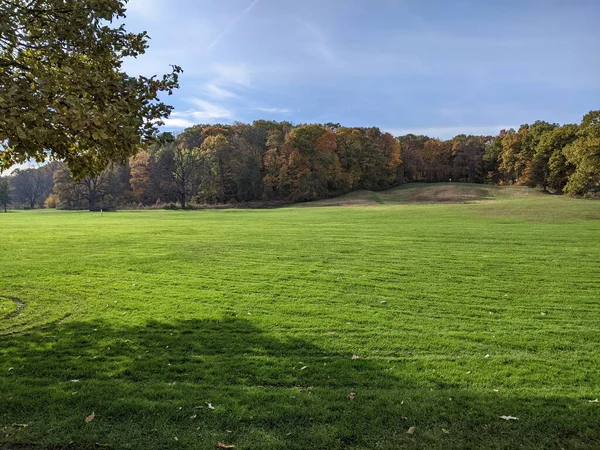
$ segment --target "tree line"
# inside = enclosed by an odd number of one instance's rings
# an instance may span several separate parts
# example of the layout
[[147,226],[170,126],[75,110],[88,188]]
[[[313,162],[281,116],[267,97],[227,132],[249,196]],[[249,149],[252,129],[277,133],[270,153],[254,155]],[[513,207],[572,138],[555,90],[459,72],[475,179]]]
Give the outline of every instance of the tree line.
[[22,208],[50,207],[98,210],[122,207],[159,206],[189,208],[197,205],[246,203],[273,204],[315,200],[339,195],[358,189],[382,190],[408,182],[470,182],[539,187],[552,193],[592,197],[600,196],[600,111],[592,111],[584,116],[580,124],[559,125],[541,121],[502,131],[496,136],[459,136],[446,140],[411,134],[395,137],[377,128],[344,127],[334,123],[297,125],[291,123],[259,120],[250,124],[238,123],[231,125],[199,125],[188,128],[179,135],[164,133],[151,145],[141,150],[124,164],[114,164],[96,176],[74,180],[66,164],[56,161],[37,168],[18,169],[11,176],[0,178],[0,205],[6,207],[9,203]]

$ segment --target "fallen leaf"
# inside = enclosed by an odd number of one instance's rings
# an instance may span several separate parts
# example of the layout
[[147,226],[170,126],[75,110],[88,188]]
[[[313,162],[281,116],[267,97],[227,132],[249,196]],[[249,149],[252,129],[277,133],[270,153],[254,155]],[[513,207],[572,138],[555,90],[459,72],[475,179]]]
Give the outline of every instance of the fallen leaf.
[[327,333],[330,335],[333,335],[337,333],[335,331],[331,331]]
[[248,310],[247,315],[251,316],[253,314],[251,313],[253,312],[249,311]]
[[178,437],[176,436],[174,437],[175,441],[179,441]]
[[360,356],[358,355],[353,355],[352,358],[353,360],[360,359]]
[[300,370],[302,371],[308,368],[308,366],[303,366],[303,368],[302,366]]
[[93,419],[94,421],[95,415],[93,412],[92,414],[91,414],[87,417],[85,418],[85,422],[88,423],[90,423]]
[[213,403],[208,402],[206,403],[208,407],[210,410],[214,410],[216,408],[211,404]]
[[223,442],[218,442],[218,447],[221,448],[231,449],[236,447],[235,445],[231,444],[226,444]]
[[503,415],[504,416],[500,416],[500,418],[507,421],[514,420],[520,420],[516,417],[510,416],[511,415],[507,416]]
[[71,379],[73,380],[69,380],[74,383],[76,383],[80,381],[77,379]]
[[411,435],[415,433],[416,427],[414,426],[412,426],[408,429],[407,434],[411,434]]
[[450,432],[449,430],[442,428],[442,432],[445,434],[449,434]]
[[355,394],[356,393],[353,392],[349,393],[348,397],[350,400],[354,400],[355,398]]
[[190,419],[194,419],[198,416],[195,414],[191,416],[190,415]]
[[588,400],[589,403],[599,403],[599,399],[595,399],[593,400]]
[[486,358],[490,358],[490,354],[486,354],[485,357]]

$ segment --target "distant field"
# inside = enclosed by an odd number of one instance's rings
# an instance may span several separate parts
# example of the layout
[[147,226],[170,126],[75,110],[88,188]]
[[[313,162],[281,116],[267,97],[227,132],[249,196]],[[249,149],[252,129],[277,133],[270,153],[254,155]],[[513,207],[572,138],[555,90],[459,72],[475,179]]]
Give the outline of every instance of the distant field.
[[269,210],[180,211],[131,211],[111,213],[36,211],[0,215],[0,449],[48,449],[129,448],[135,449],[218,448],[219,443],[240,449],[561,448],[600,448],[600,363],[600,203],[547,195],[529,189],[440,184],[407,186],[382,193],[362,192],[305,205]]

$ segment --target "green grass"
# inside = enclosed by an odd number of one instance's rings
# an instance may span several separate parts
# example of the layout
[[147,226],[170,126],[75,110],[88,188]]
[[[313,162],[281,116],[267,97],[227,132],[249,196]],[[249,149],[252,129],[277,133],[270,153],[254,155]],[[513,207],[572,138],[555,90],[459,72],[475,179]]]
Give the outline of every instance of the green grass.
[[[392,205],[385,199],[414,187],[379,194],[376,206],[283,208],[278,210],[168,211],[97,213],[38,211],[0,214],[0,443],[9,448],[127,448],[138,449],[217,448],[217,443],[235,444],[237,449],[558,448],[600,448],[600,403],[589,403],[600,395],[600,203],[501,188],[479,192],[473,203]],[[504,421],[502,415],[519,417],[517,421]],[[93,412],[96,418],[88,423],[83,420]]]

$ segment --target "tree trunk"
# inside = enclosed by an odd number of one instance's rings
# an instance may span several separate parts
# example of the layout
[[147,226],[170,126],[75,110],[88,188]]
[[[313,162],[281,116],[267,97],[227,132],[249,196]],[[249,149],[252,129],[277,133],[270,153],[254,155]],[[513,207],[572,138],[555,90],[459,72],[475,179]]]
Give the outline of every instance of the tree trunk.
[[181,194],[180,195],[180,202],[182,209],[184,209],[185,211],[186,205],[186,195],[187,194],[183,193]]

